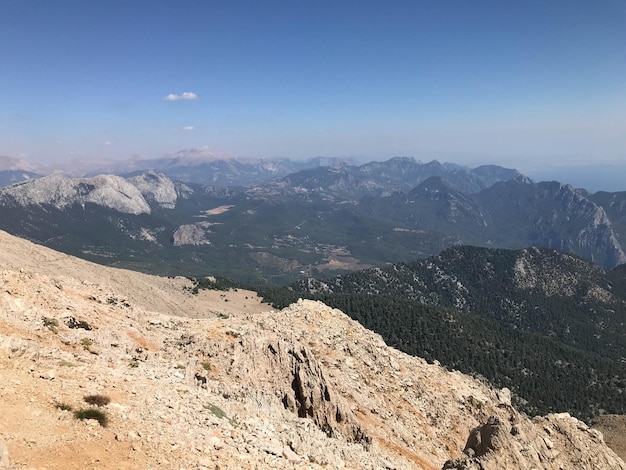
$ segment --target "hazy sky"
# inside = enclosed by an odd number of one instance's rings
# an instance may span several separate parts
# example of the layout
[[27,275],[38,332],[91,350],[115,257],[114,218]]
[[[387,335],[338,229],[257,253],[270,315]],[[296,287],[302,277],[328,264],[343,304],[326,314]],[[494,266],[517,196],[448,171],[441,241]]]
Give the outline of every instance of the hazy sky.
[[100,158],[155,157],[185,148],[199,147],[243,157],[269,157],[354,156],[369,160],[403,156],[468,164],[494,163],[526,170],[534,167],[602,162],[626,163],[626,0],[521,0],[295,1],[23,0],[1,0],[0,5],[0,153],[34,162]]

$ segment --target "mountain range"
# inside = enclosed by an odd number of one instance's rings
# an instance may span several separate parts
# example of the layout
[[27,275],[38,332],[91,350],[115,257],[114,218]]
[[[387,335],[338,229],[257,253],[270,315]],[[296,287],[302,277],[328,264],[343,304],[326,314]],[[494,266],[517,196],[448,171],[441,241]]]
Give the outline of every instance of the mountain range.
[[[581,255],[608,269],[626,262],[620,241],[626,237],[626,193],[589,193],[558,182],[535,183],[515,170],[494,166],[485,166],[472,169],[453,164],[421,163],[407,157],[359,165],[318,159],[305,163],[309,168],[268,180],[271,173],[275,176],[291,170],[274,162],[271,172],[267,162],[244,168],[234,160],[196,158],[188,153],[160,160],[160,169],[172,171],[172,175],[151,171],[136,174],[146,162],[136,163],[133,176],[107,175],[69,177],[57,172],[0,189],[0,229],[97,262],[174,275],[221,275],[252,283],[287,283],[301,277],[327,275],[434,255],[453,245],[471,245],[517,249],[532,246],[552,248]],[[171,179],[183,169],[203,180],[218,181],[218,186]]]
[[347,163],[355,163],[354,158],[316,157],[305,160],[277,159],[263,159],[237,158],[224,154],[217,154],[204,149],[193,148],[183,150],[157,158],[144,158],[136,156],[126,160],[114,161],[70,161],[51,166],[45,165],[34,165],[12,157],[0,156],[0,187],[37,176],[43,176],[57,171],[71,177],[88,177],[107,174],[129,177],[152,171],[162,173],[174,180],[205,185],[222,186],[245,186],[267,182],[301,170],[325,166],[331,166]]

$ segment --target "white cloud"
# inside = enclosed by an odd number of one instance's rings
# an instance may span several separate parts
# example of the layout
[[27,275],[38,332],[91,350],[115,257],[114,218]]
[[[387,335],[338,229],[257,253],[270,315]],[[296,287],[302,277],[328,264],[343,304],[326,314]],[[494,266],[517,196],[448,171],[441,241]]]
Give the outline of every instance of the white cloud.
[[189,100],[195,100],[199,99],[198,95],[196,93],[190,92],[184,92],[181,94],[169,94],[163,98],[167,101]]
[[112,145],[112,142],[110,141],[106,141],[105,140],[104,145]]
[[184,129],[182,130],[191,131],[192,131],[196,128],[193,126],[186,126],[182,128]]

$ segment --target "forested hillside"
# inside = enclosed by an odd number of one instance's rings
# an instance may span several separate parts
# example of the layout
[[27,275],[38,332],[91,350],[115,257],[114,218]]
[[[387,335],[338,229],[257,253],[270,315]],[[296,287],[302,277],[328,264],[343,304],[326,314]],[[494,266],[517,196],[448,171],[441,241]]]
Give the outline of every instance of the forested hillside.
[[566,344],[619,360],[626,357],[626,291],[620,281],[623,270],[619,269],[609,275],[597,265],[579,257],[554,250],[538,249],[512,250],[460,246],[445,250],[438,256],[412,262],[395,264],[385,269],[370,269],[323,280],[304,280],[294,285],[294,290],[315,293],[350,293],[377,294],[414,300],[424,304],[444,307],[493,319],[505,327],[538,333]]

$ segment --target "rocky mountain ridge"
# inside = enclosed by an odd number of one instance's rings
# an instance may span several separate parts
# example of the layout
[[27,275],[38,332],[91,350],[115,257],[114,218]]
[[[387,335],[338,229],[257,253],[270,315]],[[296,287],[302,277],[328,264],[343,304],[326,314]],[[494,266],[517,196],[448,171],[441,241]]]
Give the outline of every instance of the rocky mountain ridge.
[[408,192],[430,178],[437,177],[443,178],[460,191],[469,194],[476,193],[499,181],[504,181],[522,176],[517,170],[491,165],[471,168],[449,163],[441,163],[436,160],[426,163],[419,162],[409,157],[395,157],[383,162],[372,162],[360,165],[343,164],[332,166],[322,166],[293,173],[267,186],[266,190],[270,191],[274,190],[291,191],[300,194],[304,192],[317,193],[325,197],[358,200],[365,196],[387,196],[399,192]]
[[460,244],[508,248],[523,248],[531,246],[553,248],[583,256],[606,268],[611,268],[626,262],[626,257],[612,223],[603,207],[597,204],[571,186],[555,182],[535,183],[522,175],[510,180],[497,182],[490,187],[473,194],[462,192],[448,181],[437,177],[426,180],[410,192],[393,194],[386,197],[367,197],[360,201],[359,209],[363,214],[391,219],[416,230],[435,230],[453,237]]
[[[526,246],[539,246],[553,248],[578,254],[606,268],[610,268],[626,262],[626,256],[620,242],[620,238],[613,228],[613,224],[603,206],[596,204],[593,200],[571,186],[554,181],[548,182],[519,184],[518,179],[507,182],[497,183],[478,195],[479,202],[492,206],[491,212],[498,220],[498,231],[506,235],[517,233],[532,242]],[[498,235],[494,234],[493,239],[498,243]],[[524,227],[522,220],[528,222]],[[567,226],[566,230],[560,229]]]
[[[586,468],[591,469],[626,469],[626,465],[604,443],[601,434],[565,413],[530,419],[512,408],[508,390],[493,390],[482,382],[388,348],[379,336],[364,329],[341,312],[317,302],[301,301],[281,311],[270,310],[249,292],[202,291],[193,296],[188,280],[162,278],[99,266],[61,254],[0,232],[1,291],[0,296],[0,404],[1,408],[0,437],[6,444],[11,468],[186,468],[267,468],[524,469]],[[109,396],[110,401],[99,408],[109,418],[106,428],[91,419],[79,421],[66,409],[85,407],[83,396]]]
[[598,205],[602,207],[611,221],[612,228],[619,240],[626,240],[626,191],[612,193],[601,191],[588,196],[588,198]]

